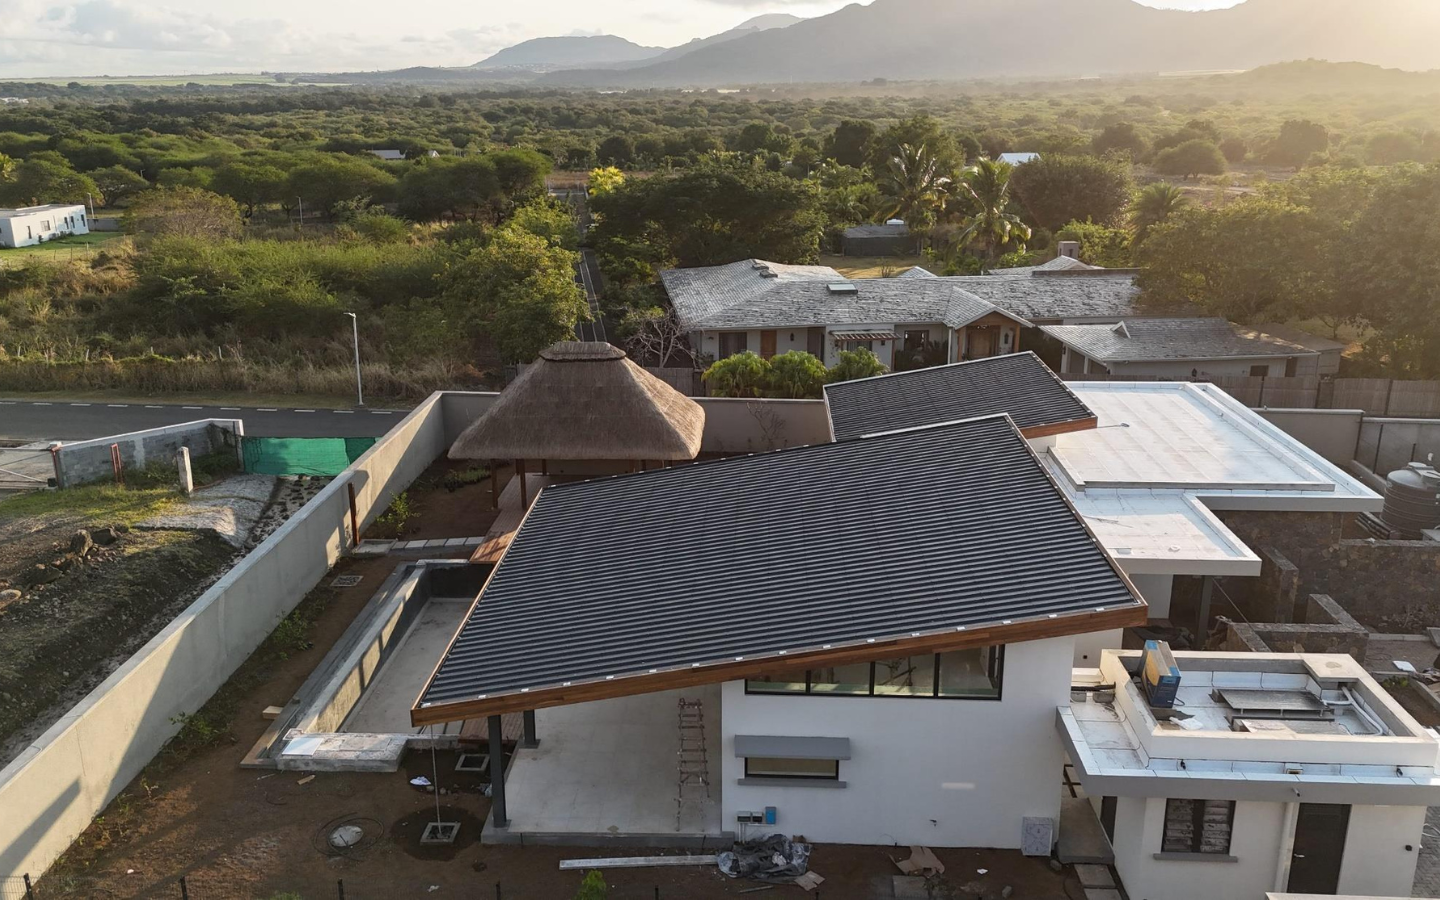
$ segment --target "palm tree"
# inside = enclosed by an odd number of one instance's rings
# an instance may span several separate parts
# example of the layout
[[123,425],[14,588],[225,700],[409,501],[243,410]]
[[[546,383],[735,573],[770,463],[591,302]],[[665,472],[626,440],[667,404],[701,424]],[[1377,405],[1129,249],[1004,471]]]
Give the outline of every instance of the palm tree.
[[1166,221],[1175,213],[1189,206],[1189,201],[1179,187],[1166,183],[1155,183],[1146,187],[1135,197],[1130,210],[1130,219],[1134,234],[1133,244],[1137,246],[1143,242],[1150,229]]
[[1008,164],[981,158],[975,165],[967,167],[962,178],[956,182],[956,196],[968,208],[962,220],[963,227],[956,240],[962,246],[977,244],[982,248],[984,269],[988,271],[993,264],[1000,248],[1012,243],[1022,252],[1033,231],[1015,214],[1008,211],[1010,200],[1010,178],[1012,167]]
[[944,191],[950,180],[944,173],[940,162],[924,144],[914,147],[901,143],[896,154],[887,160],[878,180],[878,185],[885,202],[886,218],[901,218],[913,228],[922,228],[929,224],[943,204]]

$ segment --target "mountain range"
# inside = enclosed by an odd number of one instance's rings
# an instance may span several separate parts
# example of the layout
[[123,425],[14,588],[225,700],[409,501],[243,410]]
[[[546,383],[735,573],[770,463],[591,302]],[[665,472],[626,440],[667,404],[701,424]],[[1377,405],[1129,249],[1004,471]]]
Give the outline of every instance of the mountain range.
[[692,87],[795,82],[856,82],[881,78],[893,80],[955,80],[994,77],[1052,77],[1247,69],[1271,63],[1308,58],[1361,62],[1412,70],[1440,69],[1440,0],[1247,0],[1231,8],[1199,12],[1155,8],[1127,0],[876,0],[868,5],[853,4],[831,14],[775,28],[737,30],[650,56],[599,67],[578,63],[553,65],[538,83],[556,86],[603,87]]

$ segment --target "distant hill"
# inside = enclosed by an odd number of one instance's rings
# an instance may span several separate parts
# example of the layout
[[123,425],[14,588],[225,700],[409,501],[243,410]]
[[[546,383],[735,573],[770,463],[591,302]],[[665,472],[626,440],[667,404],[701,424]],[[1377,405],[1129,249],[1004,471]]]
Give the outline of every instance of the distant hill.
[[677,59],[697,50],[719,44],[764,31],[788,27],[805,20],[796,16],[781,13],[756,16],[727,31],[704,38],[696,38],[682,45],[670,49],[650,59],[620,65],[613,68],[626,69]]
[[894,80],[949,80],[1013,76],[1046,77],[1242,69],[1295,59],[1354,61],[1411,70],[1440,69],[1440,0],[1248,0],[1228,9],[1199,12],[1154,8],[1127,0],[876,0],[868,6],[853,4],[834,13],[776,29],[759,31],[618,71],[569,71],[547,74],[540,83],[591,86],[711,86],[731,84],[801,82],[855,82],[883,77]]
[[595,35],[591,36],[565,36],[536,38],[504,49],[472,66],[477,69],[519,68],[543,71],[566,68],[597,67],[638,62],[654,58],[665,52],[665,48],[642,46],[615,35]]

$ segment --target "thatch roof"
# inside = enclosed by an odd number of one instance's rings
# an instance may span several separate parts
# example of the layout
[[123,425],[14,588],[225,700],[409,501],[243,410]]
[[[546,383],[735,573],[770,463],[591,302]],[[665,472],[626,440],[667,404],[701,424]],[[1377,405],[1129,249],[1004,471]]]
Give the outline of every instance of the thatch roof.
[[454,459],[644,460],[692,460],[699,454],[705,417],[702,407],[627,359],[625,352],[605,342],[560,342],[541,352],[540,357],[501,393],[492,407],[460,435],[448,453]]

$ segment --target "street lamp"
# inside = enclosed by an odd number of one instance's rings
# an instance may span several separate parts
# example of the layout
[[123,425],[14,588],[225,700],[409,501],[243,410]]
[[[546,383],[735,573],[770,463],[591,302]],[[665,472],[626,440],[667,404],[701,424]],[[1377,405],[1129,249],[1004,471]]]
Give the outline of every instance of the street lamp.
[[363,387],[361,375],[360,354],[360,349],[358,335],[358,315],[350,311],[343,313],[352,319],[352,328],[354,343],[355,370],[357,385],[357,404],[360,408],[365,405],[363,399]]

